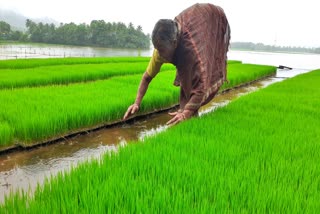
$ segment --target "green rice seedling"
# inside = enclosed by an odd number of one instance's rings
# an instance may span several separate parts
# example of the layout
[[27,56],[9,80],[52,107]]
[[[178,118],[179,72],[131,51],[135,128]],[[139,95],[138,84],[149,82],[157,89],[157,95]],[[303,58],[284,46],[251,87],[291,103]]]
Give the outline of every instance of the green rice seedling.
[[[106,57],[84,58],[77,58],[71,57],[73,58],[57,58],[35,59],[23,59],[5,60],[1,60],[0,67],[0,69],[22,69],[40,67],[44,66],[63,65],[89,64],[98,64],[115,63],[144,62],[149,62],[150,58],[151,57]],[[228,63],[239,63],[242,61],[233,60],[229,60]]]
[[[119,76],[137,74],[142,74],[145,70],[149,62],[111,63],[101,64],[86,64],[64,65],[59,65],[38,67],[34,68],[22,69],[4,69],[0,70],[0,89],[6,88],[29,87],[57,84],[66,84],[78,82],[84,82],[110,78],[110,77],[115,76]],[[173,65],[166,64],[162,67],[162,71],[175,69]]]
[[[23,143],[32,143],[36,141],[43,140],[56,136],[65,134],[81,128],[85,128],[120,119],[126,110],[127,106],[134,101],[138,85],[142,74],[136,75],[116,76],[109,79],[92,82],[67,85],[58,85],[30,88],[10,89],[0,90],[0,103],[4,106],[0,110],[0,116],[9,125],[14,128],[14,138]],[[148,92],[143,101],[140,112],[144,113],[174,105],[178,103],[179,88],[172,86],[174,76],[174,72],[164,71],[159,74],[152,83]],[[240,82],[234,81],[231,74],[229,89]],[[237,73],[239,70],[231,68],[229,73]],[[249,70],[246,75],[251,76],[250,82],[254,78]],[[274,67],[269,67],[269,74],[274,72]]]
[[150,59],[150,57],[97,57],[95,58],[57,58],[35,59],[23,59],[5,60],[1,60],[0,67],[0,69],[22,69],[40,67],[44,66],[63,65],[87,64],[94,64],[117,63],[140,62],[148,62]]
[[7,122],[1,122],[0,120],[0,146],[10,144],[8,143],[12,143],[14,135],[14,131]]
[[320,69],[272,85],[264,89],[239,98],[228,105],[200,118],[194,118],[171,128],[158,135],[145,139],[143,143],[129,144],[125,147],[119,148],[118,152],[105,154],[100,160],[88,161],[67,172],[50,179],[31,196],[24,195],[20,197],[16,194],[9,197],[1,207],[4,212],[41,213],[46,209],[54,213],[59,212],[77,213],[82,212],[107,213],[218,213],[317,213],[320,207],[319,198],[320,170],[319,166],[320,138],[319,87]]
[[[245,82],[250,82],[276,73],[276,66],[261,65],[249,64],[235,63],[231,63],[233,64],[228,64],[227,71],[228,69],[227,77],[230,81],[232,86],[236,86],[241,84]],[[224,84],[221,89],[224,89],[231,86],[227,85],[229,84]]]
[[243,61],[235,60],[228,60],[227,63],[228,65],[233,64],[241,64],[242,62]]
[[[52,135],[61,133],[65,133],[71,130],[88,126],[93,126],[97,124],[118,119],[122,117],[128,105],[134,100],[137,87],[142,74],[122,77],[114,77],[107,80],[103,80],[84,84],[84,83],[62,86],[53,86],[34,88],[25,88],[0,91],[0,101],[3,107],[0,110],[0,117],[5,118],[7,123],[15,128],[15,136],[19,139],[27,142],[36,139],[43,139]],[[145,102],[150,104],[145,105],[144,110],[151,110],[156,107],[159,108],[172,105],[177,102],[178,88],[173,88],[171,82],[165,81],[169,78],[173,80],[174,72],[162,72],[158,79],[150,86],[151,90],[146,97]]]
[[[139,57],[125,58],[111,58],[93,58],[95,59],[81,58],[55,59],[48,59],[20,60],[16,61],[10,60],[4,61],[4,64],[0,64],[0,67],[8,67],[5,69],[0,69],[0,89],[7,88],[26,87],[30,87],[54,84],[67,84],[77,82],[83,82],[104,79],[114,76],[127,75],[143,73],[149,62]],[[162,71],[176,69],[172,64],[164,64],[161,69]],[[227,64],[242,63],[239,61],[234,61],[230,60]]]

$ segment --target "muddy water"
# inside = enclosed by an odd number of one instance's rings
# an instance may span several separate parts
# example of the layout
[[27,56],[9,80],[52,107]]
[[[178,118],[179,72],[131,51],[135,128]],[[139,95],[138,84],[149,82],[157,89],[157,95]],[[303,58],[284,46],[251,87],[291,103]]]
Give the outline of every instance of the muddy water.
[[[12,191],[16,191],[20,189],[26,190],[30,189],[31,191],[36,187],[37,183],[42,184],[45,178],[58,173],[58,172],[70,169],[70,167],[92,158],[98,158],[103,154],[110,151],[116,151],[118,146],[125,145],[128,141],[141,140],[148,136],[153,135],[168,128],[165,124],[171,117],[165,112],[157,114],[154,114],[143,119],[139,120],[132,124],[128,124],[101,130],[84,135],[78,136],[57,144],[42,147],[27,151],[21,151],[0,156],[0,202],[3,202],[5,195],[7,195]],[[201,108],[199,112],[199,116],[213,111],[217,108],[226,105],[231,101],[238,97],[267,86],[271,84],[296,75],[302,73],[308,72],[309,70],[295,69],[293,70],[279,70],[275,77],[265,79],[246,86],[231,90],[225,93],[217,95],[212,102]]]

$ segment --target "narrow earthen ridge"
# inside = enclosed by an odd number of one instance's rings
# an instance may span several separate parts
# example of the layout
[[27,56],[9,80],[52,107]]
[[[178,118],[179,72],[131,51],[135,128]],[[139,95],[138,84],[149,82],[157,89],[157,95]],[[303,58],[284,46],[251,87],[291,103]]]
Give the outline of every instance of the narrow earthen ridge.
[[[79,135],[84,135],[96,131],[103,129],[119,126],[126,124],[131,124],[138,120],[146,118],[152,115],[164,112],[167,112],[176,108],[178,108],[179,104],[176,104],[165,108],[157,109],[150,112],[141,113],[137,115],[126,120],[117,120],[104,123],[89,127],[74,130],[62,135],[58,135],[54,137],[31,143],[26,144],[22,142],[19,142],[14,145],[11,145],[6,147],[0,148],[0,155],[6,154],[19,151],[34,149],[39,147],[53,144],[67,140]],[[256,82],[276,75],[275,74],[268,75],[252,81],[244,83],[222,91],[217,94],[222,94],[235,89],[247,86]]]

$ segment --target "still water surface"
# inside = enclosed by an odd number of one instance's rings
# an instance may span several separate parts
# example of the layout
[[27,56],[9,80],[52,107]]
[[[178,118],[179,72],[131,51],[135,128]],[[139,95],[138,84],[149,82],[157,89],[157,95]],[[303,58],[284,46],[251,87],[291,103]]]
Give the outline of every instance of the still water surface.
[[[75,46],[57,45],[33,44],[0,44],[0,59],[32,58],[66,57],[91,57],[114,56],[142,56],[151,57],[153,49],[142,50],[130,49],[118,49],[110,48],[88,47]],[[308,69],[316,69],[320,68],[320,54],[304,54],[282,53],[263,52],[241,51],[230,50],[228,53],[228,58],[232,60],[240,60],[244,63],[262,64],[273,65],[277,66],[282,65],[288,66],[293,68]]]
[[146,50],[128,49],[102,48],[96,47],[69,46],[65,45],[58,45],[36,44],[0,44],[0,59],[13,59],[43,58],[66,57],[92,57],[115,56],[151,56],[153,50],[149,49]]

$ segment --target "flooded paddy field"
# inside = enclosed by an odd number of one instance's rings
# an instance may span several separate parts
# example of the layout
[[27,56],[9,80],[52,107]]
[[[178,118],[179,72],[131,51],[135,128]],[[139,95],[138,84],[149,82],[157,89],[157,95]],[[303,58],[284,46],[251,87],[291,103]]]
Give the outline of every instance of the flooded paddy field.
[[[149,135],[153,135],[168,128],[165,124],[171,117],[165,112],[150,115],[142,119],[136,120],[132,123],[119,124],[119,125],[71,138],[59,143],[48,146],[39,147],[34,149],[5,154],[0,156],[0,201],[2,202],[4,198],[10,191],[34,189],[38,183],[42,184],[46,177],[56,174],[91,158],[98,158],[103,154],[110,151],[116,151],[118,147],[127,144],[127,142],[137,140],[142,140]],[[230,50],[228,54],[228,58],[234,60],[240,60],[244,63],[263,64],[276,66],[283,65],[295,68],[292,70],[278,70],[276,76],[265,79],[246,86],[235,89],[219,95],[214,98],[212,102],[203,107],[200,112],[200,116],[213,111],[217,108],[226,105],[232,100],[240,96],[267,86],[271,84],[320,67],[320,55],[308,54],[290,54],[255,52],[234,51]],[[47,51],[42,54],[37,54],[37,50],[24,46],[6,47],[6,50],[13,53],[9,58],[2,45],[1,48],[0,59],[31,58],[66,57],[73,56],[151,56],[152,50],[139,52],[139,50],[119,50],[97,49],[93,50],[81,47],[78,49],[75,47],[65,48],[55,47],[43,47]],[[40,51],[42,47],[38,47]]]
[[9,59],[19,59],[42,58],[54,58],[61,57],[59,58],[70,57],[90,57],[113,56],[151,56],[152,50],[125,49],[108,48],[92,47],[79,46],[59,45],[37,44],[9,44],[0,44],[0,60]]
[[[165,124],[170,117],[167,112],[163,112],[150,115],[144,118],[134,121],[134,123],[124,123],[107,129],[103,129],[83,135],[78,136],[56,144],[19,152],[10,153],[0,156],[0,200],[3,201],[5,196],[11,191],[15,191],[18,189],[28,190],[28,188],[34,189],[38,183],[42,183],[46,177],[56,174],[61,171],[70,169],[71,166],[76,166],[77,164],[92,158],[98,158],[103,154],[109,151],[116,151],[119,146],[124,146],[128,141],[141,140],[150,135],[153,135],[168,128]],[[222,94],[217,95],[212,102],[200,109],[200,116],[213,111],[217,108],[225,105],[232,100],[240,96],[267,86],[271,84],[296,75],[302,73],[308,72],[308,69],[295,69],[291,70],[278,70],[276,76],[252,83],[252,84],[234,89]]]
[[[97,57],[120,56],[144,56],[149,57],[152,55],[153,49],[142,50],[134,49],[118,49],[110,48],[90,47],[59,45],[37,44],[2,44],[0,46],[0,60],[9,59],[49,58],[66,57]],[[262,52],[229,50],[228,54],[228,58],[234,60],[239,60],[245,63],[261,64],[278,66],[281,65],[289,66],[293,68],[308,69],[316,69],[320,67],[320,54],[316,54],[286,53]]]

